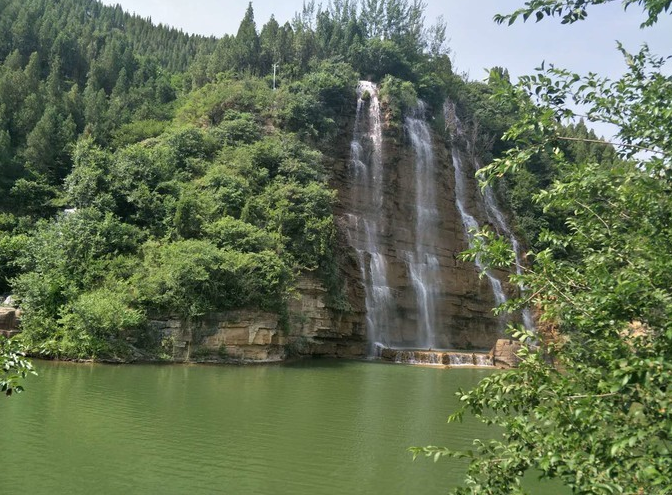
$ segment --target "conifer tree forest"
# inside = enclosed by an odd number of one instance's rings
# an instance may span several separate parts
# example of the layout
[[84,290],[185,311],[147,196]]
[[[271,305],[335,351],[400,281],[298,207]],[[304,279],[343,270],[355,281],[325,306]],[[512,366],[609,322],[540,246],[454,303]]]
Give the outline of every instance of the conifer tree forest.
[[[493,67],[486,82],[471,81],[452,71],[446,23],[427,24],[422,0],[333,0],[323,5],[308,0],[290,23],[256,20],[251,2],[236,34],[215,38],[187,34],[92,0],[0,0],[0,295],[10,295],[22,311],[20,337],[0,342],[3,391],[20,390],[18,378],[31,370],[24,354],[58,359],[126,358],[136,349],[159,354],[160,343],[147,321],[161,312],[193,320],[211,312],[251,307],[287,314],[287,303],[302,272],[314,272],[323,282],[334,306],[346,305],[339,265],[341,238],[333,214],[337,194],[330,185],[330,159],[354,116],[357,80],[377,81],[390,135],[401,132],[401,119],[419,97],[426,102],[438,133],[444,130],[443,103],[450,98],[461,118],[476,133],[485,167],[479,175],[511,209],[514,229],[529,250],[527,265],[517,272],[509,245],[487,229],[475,235],[480,241],[465,257],[478,257],[512,273],[510,280],[526,289],[500,312],[532,304],[540,318],[538,334],[511,326],[512,335],[523,343],[520,368],[487,377],[476,389],[462,392],[463,407],[450,420],[469,414],[503,429],[503,440],[481,443],[468,453],[441,447],[414,448],[415,455],[466,457],[471,462],[464,487],[454,493],[492,494],[523,493],[520,483],[526,471],[561,480],[576,493],[664,494],[672,484],[672,190],[672,81],[663,54],[623,52],[629,71],[619,80],[574,74],[554,66],[512,82],[505,68]],[[600,0],[533,0],[496,21],[580,22],[587,14],[598,16]],[[648,26],[670,12],[671,1],[625,0],[622,4],[645,8]],[[605,140],[591,130],[591,121],[617,125],[617,138]],[[568,108],[572,100],[587,109],[581,118]]]

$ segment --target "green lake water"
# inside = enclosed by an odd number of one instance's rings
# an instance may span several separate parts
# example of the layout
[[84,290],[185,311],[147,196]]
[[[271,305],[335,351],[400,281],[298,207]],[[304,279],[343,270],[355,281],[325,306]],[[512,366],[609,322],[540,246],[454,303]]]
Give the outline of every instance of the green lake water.
[[[491,371],[472,369],[437,369],[364,362],[316,361],[285,365],[259,366],[108,365],[36,362],[39,377],[28,379],[25,394],[0,400],[0,449],[2,453],[1,494],[268,494],[288,495],[351,494],[442,494],[462,480],[465,465],[459,461],[413,460],[406,447],[418,445],[447,445],[457,449],[470,447],[473,437],[488,437],[488,429],[473,421],[448,426],[444,421],[457,406],[454,391],[474,385]],[[545,486],[544,495],[560,493]]]

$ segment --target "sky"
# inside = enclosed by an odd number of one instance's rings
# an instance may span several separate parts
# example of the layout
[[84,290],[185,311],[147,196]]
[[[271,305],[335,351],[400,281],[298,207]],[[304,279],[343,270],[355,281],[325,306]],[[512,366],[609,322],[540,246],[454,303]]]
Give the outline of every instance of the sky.
[[[455,70],[468,75],[471,80],[483,80],[487,75],[487,68],[498,66],[506,67],[513,77],[531,73],[542,61],[582,73],[592,71],[614,78],[624,71],[623,59],[616,49],[616,40],[621,41],[629,51],[635,51],[646,41],[654,52],[663,55],[672,54],[672,15],[662,15],[659,23],[652,28],[638,29],[644,18],[639,7],[632,7],[625,13],[620,2],[613,2],[590,9],[588,19],[573,25],[561,25],[557,18],[539,22],[517,23],[512,26],[496,25],[492,20],[495,13],[509,13],[522,5],[525,0],[426,0],[426,25],[432,24],[442,15],[447,24],[448,45],[452,53]],[[151,19],[155,23],[167,24],[191,33],[220,36],[235,33],[249,3],[244,0],[103,0],[109,4],[118,3],[126,10]],[[258,30],[274,14],[280,24],[291,19],[296,11],[301,9],[302,0],[255,0],[253,6]]]

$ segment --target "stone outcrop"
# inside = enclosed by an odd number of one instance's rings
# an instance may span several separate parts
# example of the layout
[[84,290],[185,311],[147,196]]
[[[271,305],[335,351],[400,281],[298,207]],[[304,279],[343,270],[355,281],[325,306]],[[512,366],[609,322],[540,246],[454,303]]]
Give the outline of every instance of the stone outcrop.
[[519,342],[508,339],[498,339],[492,351],[494,361],[496,366],[517,367],[521,360],[516,353],[521,349],[521,345]]
[[321,283],[311,276],[302,276],[297,283],[297,296],[289,302],[289,317],[284,319],[279,314],[257,310],[239,310],[209,314],[196,320],[186,320],[175,317],[158,318],[149,322],[154,334],[161,335],[161,346],[165,354],[175,361],[264,363],[281,361],[289,357],[315,356],[355,358],[364,356],[366,346],[362,313],[355,310],[344,312],[336,310],[328,304],[327,292]]
[[19,332],[18,326],[20,317],[20,311],[12,307],[0,306],[0,335],[4,335],[6,337],[11,337]]

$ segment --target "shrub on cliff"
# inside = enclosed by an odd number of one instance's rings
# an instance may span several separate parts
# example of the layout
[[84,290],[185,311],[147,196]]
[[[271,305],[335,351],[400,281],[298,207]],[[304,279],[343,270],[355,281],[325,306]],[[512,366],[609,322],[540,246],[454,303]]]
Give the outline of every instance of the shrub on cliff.
[[401,126],[403,117],[417,106],[417,93],[414,86],[411,82],[402,80],[389,75],[384,78],[380,84],[379,95],[383,106],[385,110],[385,117],[389,126],[396,128]]
[[133,341],[146,322],[145,311],[133,307],[134,302],[132,294],[128,287],[121,284],[111,287],[106,287],[83,293],[62,308],[57,322],[60,330],[40,345],[42,349],[48,350],[50,355],[83,358],[110,357],[119,354],[124,357],[127,353],[126,345],[128,341]]
[[354,100],[357,75],[349,64],[326,61],[318,65],[315,70],[289,86],[278,91],[277,99],[279,124],[288,130],[316,141],[323,141],[333,137],[338,129],[338,121],[341,116],[348,114]]
[[247,253],[219,248],[207,240],[184,240],[165,244],[153,241],[143,247],[143,262],[129,282],[137,294],[137,303],[155,312],[165,312],[185,317],[197,317],[212,311],[259,306],[266,309],[281,307],[292,274],[277,254],[271,251],[262,251],[258,253]]
[[[41,342],[61,340],[63,327],[69,321],[60,319],[69,311],[68,307],[92,287],[96,287],[109,276],[109,268],[114,259],[120,255],[134,252],[142,235],[137,228],[121,222],[110,213],[105,214],[93,209],[83,209],[73,212],[61,214],[55,222],[40,222],[27,238],[25,249],[17,258],[22,272],[11,282],[24,312],[21,325],[26,342],[37,345]],[[49,353],[62,354],[57,347],[51,346]]]
[[278,180],[269,185],[261,194],[248,203],[243,214],[243,219],[279,236],[286,252],[283,256],[299,269],[306,270],[314,270],[322,266],[330,257],[335,237],[335,226],[332,214],[332,209],[335,198],[335,192],[327,189],[317,183],[309,183],[306,187],[291,180],[286,182]]

